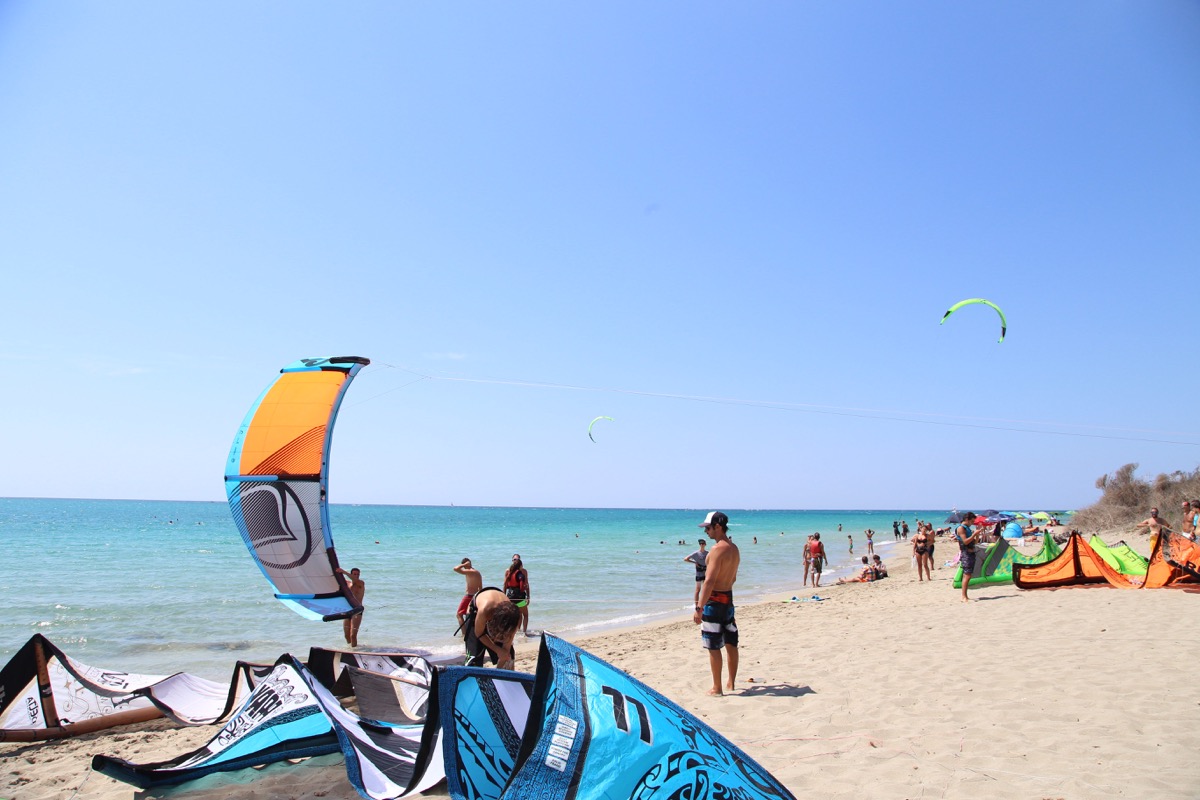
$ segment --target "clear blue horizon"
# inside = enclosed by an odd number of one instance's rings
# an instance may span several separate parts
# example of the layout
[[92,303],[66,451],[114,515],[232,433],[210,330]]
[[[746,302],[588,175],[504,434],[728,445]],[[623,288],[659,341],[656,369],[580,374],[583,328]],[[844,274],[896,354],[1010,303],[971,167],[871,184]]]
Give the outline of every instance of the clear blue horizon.
[[[329,499],[338,504],[615,508],[1079,508],[1097,500],[1096,478],[1134,461],[1143,477],[1198,467],[1196,318],[1188,289],[1200,249],[1200,5],[1176,0],[1129,3],[699,4],[618,2],[595,7],[385,4],[134,3],[0,4],[0,241],[8,298],[0,350],[8,419],[0,483],[10,496],[221,500],[227,449],[247,409],[283,366],[305,356],[360,355],[373,359],[346,394],[332,448]],[[938,324],[952,303],[974,296],[995,301],[1008,316],[1004,343],[995,312],[977,304]]]

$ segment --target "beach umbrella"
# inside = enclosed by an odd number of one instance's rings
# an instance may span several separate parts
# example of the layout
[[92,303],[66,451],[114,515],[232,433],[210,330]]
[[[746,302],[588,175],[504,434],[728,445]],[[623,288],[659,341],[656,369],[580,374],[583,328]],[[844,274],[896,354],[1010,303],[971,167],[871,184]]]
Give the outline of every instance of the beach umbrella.
[[1037,520],[1041,521],[1045,521],[1051,519],[1051,516],[1047,513],[1043,511],[1039,511],[1031,515],[1031,518]]
[[990,509],[982,511],[978,515],[986,518],[994,517],[1000,513],[997,510]]
[[956,511],[946,518],[945,522],[951,524],[956,524],[962,522],[964,517],[961,512]]

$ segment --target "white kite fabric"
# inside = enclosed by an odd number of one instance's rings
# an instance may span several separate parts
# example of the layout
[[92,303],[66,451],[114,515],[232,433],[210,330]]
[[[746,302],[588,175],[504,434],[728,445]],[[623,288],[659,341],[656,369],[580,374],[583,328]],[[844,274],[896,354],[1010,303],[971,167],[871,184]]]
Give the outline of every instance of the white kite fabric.
[[32,740],[58,738],[165,715],[184,725],[208,725],[229,715],[270,667],[237,661],[231,681],[222,684],[186,672],[169,675],[143,675],[90,666],[71,658],[39,633],[31,638],[0,671],[0,740]]
[[[270,666],[252,670],[256,683],[204,746],[166,761],[138,764],[108,754],[93,757],[92,769],[143,789],[185,783],[205,775],[341,752],[348,781],[366,800],[397,800],[427,790],[444,780],[453,800],[651,800],[658,798],[791,799],[794,795],[734,744],[670,700],[621,671],[553,635],[544,634],[535,675],[507,670],[435,665],[418,655],[311,649],[308,664],[287,653]],[[85,667],[50,649],[51,657],[97,684],[107,679],[119,698],[148,703],[155,688],[159,704],[171,699],[175,716],[215,715],[219,692],[182,676],[137,676]],[[357,702],[359,714],[346,707],[347,694]],[[18,708],[30,693],[15,694]],[[15,712],[7,702],[5,717]]]

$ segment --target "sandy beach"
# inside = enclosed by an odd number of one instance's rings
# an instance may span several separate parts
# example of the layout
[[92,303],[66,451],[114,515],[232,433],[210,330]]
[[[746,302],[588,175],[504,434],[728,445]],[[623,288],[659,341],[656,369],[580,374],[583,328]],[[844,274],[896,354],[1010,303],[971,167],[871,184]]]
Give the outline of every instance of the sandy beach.
[[[657,689],[734,741],[799,796],[842,798],[1200,798],[1195,756],[1200,750],[1200,687],[1191,672],[1200,659],[1200,638],[1195,635],[1200,594],[1176,589],[1125,591],[1102,586],[1028,592],[1005,584],[971,591],[976,602],[963,605],[950,584],[954,569],[942,566],[930,582],[918,582],[903,549],[888,563],[892,577],[874,584],[820,587],[821,602],[768,602],[738,608],[742,661],[736,690],[725,697],[706,697],[710,678],[698,631],[689,619],[580,639],[577,643]],[[172,758],[210,739],[214,728],[184,728],[159,720],[67,740],[37,744],[0,744],[0,798],[19,800],[123,800],[153,797],[355,799],[339,755],[208,778],[166,791],[140,794],[126,784],[90,772],[90,757],[98,752],[142,762]],[[518,667],[532,672],[537,640],[522,645]],[[1124,538],[1139,552],[1149,552],[1145,539],[1112,532],[1105,540]],[[425,797],[448,798],[442,783]],[[813,596],[797,580],[796,597]],[[954,553],[943,543],[938,561]]]

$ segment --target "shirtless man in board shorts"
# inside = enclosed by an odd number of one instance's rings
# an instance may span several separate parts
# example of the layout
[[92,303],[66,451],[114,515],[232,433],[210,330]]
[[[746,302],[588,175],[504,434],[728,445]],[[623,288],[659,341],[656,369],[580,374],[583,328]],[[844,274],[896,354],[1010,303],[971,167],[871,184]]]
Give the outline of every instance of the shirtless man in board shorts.
[[740,562],[740,553],[737,547],[727,536],[728,516],[721,512],[710,512],[701,526],[707,535],[717,542],[708,554],[706,576],[699,593],[692,622],[701,625],[702,645],[708,651],[713,683],[708,695],[722,696],[722,648],[728,656],[729,668],[728,680],[724,685],[724,691],[733,691],[738,667],[738,636],[732,592]]
[[[362,606],[365,593],[365,582],[360,578],[360,569],[354,568],[349,571],[339,568],[335,568],[337,573],[347,577],[351,595],[355,598],[357,605]],[[344,636],[347,644],[353,647],[358,647],[358,632],[361,626],[363,611],[343,620]]]
[[453,567],[453,571],[465,576],[466,584],[466,592],[460,603],[456,612],[459,626],[462,629],[473,596],[483,588],[481,572],[473,568],[471,560],[467,558],[463,558],[460,564]]

